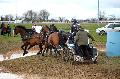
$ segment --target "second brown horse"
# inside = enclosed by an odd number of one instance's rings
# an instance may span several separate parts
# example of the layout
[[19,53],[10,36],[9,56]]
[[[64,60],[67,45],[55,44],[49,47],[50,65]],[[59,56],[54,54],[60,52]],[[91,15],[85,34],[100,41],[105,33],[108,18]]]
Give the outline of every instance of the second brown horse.
[[[34,46],[37,45],[39,45],[40,50],[39,51],[37,54],[39,54],[41,51],[41,54],[43,49],[42,46],[45,45],[45,39],[44,41],[45,38],[42,32],[38,34],[31,30],[32,29],[27,29],[24,27],[19,25],[15,27],[14,32],[16,36],[19,32],[20,34],[22,39],[23,45],[21,47],[24,51],[23,55],[27,54],[28,53],[27,49],[28,50]],[[29,46],[29,47],[28,48],[28,46]]]

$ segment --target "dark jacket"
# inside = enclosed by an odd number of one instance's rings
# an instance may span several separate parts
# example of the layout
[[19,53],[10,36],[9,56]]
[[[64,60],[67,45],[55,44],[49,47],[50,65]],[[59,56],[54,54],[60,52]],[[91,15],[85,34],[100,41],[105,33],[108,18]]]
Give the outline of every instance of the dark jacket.
[[83,30],[85,29],[79,29],[79,31],[77,32],[75,37],[74,38],[75,43],[79,46],[82,45],[87,45],[88,43],[88,38],[91,38],[93,40],[95,39],[86,31]]

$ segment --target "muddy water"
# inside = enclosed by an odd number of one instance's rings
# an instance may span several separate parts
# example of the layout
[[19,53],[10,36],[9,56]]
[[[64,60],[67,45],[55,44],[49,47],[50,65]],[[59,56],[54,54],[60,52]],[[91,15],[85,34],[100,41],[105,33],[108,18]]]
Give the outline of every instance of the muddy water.
[[3,55],[0,55],[0,61],[3,61],[4,60]]
[[15,74],[10,73],[6,73],[2,72],[0,74],[0,79],[25,79],[23,77]]
[[36,55],[38,53],[34,53],[37,51],[34,51],[30,52],[24,56],[23,55],[22,51],[21,53],[14,53],[14,52],[11,54],[2,55],[1,53],[0,57],[0,61],[8,60],[13,59],[24,57],[29,56]]
[[[7,54],[3,56],[4,55],[0,55],[0,61],[8,60],[13,59],[24,57],[38,54],[34,52],[38,52],[36,51],[30,51],[29,53],[24,56],[23,57],[23,52],[18,53],[14,52],[11,53],[13,54]],[[25,79],[26,76],[22,76],[17,74],[13,74],[9,72],[5,72],[1,69],[3,68],[0,68],[0,79]],[[37,76],[30,76],[33,78],[26,78],[29,79],[39,79],[39,77]],[[98,47],[97,48],[98,50],[102,50],[102,48]],[[51,78],[47,78],[45,79],[49,79]],[[52,78],[50,79],[54,79],[56,78]],[[103,50],[105,51],[104,48]],[[43,79],[42,77],[41,79]],[[28,77],[29,77],[29,76],[28,75]]]
[[[2,55],[1,53],[0,57],[0,61],[8,60],[13,59],[24,57],[29,56],[36,55],[38,53],[34,53],[37,51],[34,51],[30,52],[24,56],[23,55],[22,51],[21,53],[16,53],[14,52],[11,54]],[[0,68],[0,79],[24,79],[24,76],[19,75],[15,74],[13,74],[7,71],[2,68]]]

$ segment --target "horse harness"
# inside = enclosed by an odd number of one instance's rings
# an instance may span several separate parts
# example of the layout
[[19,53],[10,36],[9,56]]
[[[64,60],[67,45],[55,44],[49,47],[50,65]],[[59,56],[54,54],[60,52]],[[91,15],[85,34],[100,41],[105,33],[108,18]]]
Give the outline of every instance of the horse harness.
[[26,33],[25,31],[25,35],[21,36],[22,40],[27,40],[31,38],[32,36],[32,35],[36,34],[36,32],[30,29],[27,29]]

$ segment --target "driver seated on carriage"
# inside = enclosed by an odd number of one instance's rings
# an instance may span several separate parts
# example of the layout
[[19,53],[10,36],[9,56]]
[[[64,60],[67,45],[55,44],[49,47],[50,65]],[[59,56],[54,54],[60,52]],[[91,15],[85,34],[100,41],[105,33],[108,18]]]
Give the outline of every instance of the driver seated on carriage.
[[75,47],[75,51],[76,55],[78,55],[82,57],[83,59],[85,57],[89,59],[93,56],[92,53],[93,55],[92,49],[89,49],[88,43],[88,39],[91,38],[93,42],[94,41],[95,41],[93,37],[86,31],[81,27],[81,29],[80,27],[74,38]]

